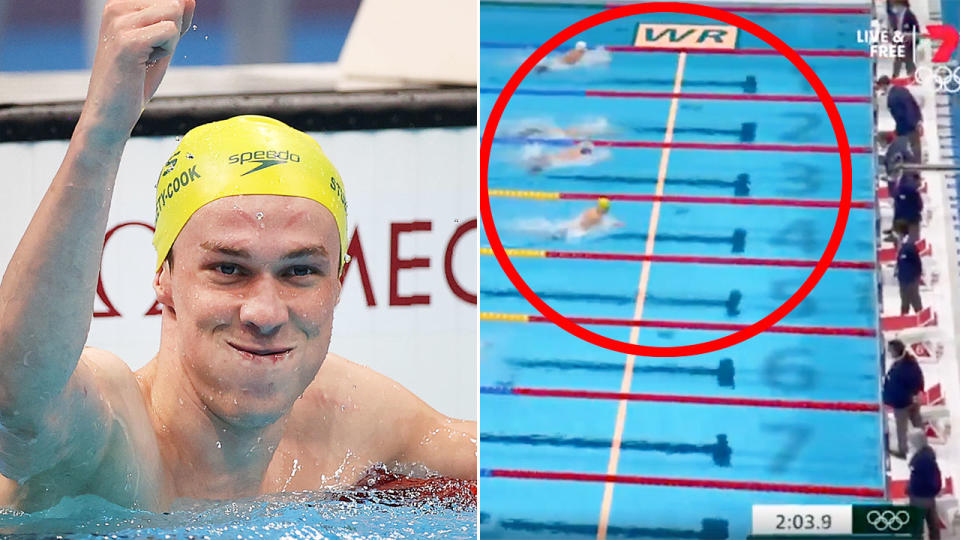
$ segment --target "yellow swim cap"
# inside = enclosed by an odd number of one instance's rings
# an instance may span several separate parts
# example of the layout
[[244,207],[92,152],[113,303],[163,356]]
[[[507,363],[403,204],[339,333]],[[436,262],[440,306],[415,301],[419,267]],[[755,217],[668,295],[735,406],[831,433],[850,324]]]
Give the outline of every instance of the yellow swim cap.
[[599,208],[603,210],[607,210],[609,209],[611,204],[609,199],[604,197],[602,197],[598,199],[597,204]]
[[332,213],[338,227],[340,243],[339,271],[342,272],[347,249],[346,200],[341,178],[316,141],[308,135],[272,118],[248,115],[201,125],[188,132],[163,168],[157,183],[156,224],[153,243],[156,249],[158,271],[180,232],[191,216],[204,205],[220,198],[236,195],[278,195],[303,197],[320,203]]

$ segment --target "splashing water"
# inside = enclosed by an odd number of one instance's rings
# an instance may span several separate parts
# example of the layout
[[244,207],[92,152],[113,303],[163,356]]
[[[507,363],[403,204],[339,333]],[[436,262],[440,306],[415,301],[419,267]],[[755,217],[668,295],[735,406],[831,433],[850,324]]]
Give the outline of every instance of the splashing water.
[[406,505],[395,495],[358,496],[356,491],[282,493],[230,501],[196,501],[183,499],[176,502],[169,513],[154,513],[123,508],[93,495],[65,498],[55,507],[31,514],[7,509],[0,511],[0,535],[25,534],[34,537],[51,537],[59,535],[69,539],[120,538],[220,538],[340,538],[351,539],[424,538],[461,539],[476,538],[476,507],[450,507],[439,505]]
[[611,53],[602,47],[587,50],[580,60],[574,64],[568,64],[561,61],[563,54],[555,54],[550,56],[540,64],[545,65],[551,71],[561,71],[579,68],[586,68],[604,66],[610,64],[612,57]]
[[302,467],[299,463],[298,459],[294,457],[293,463],[293,467],[290,475],[287,479],[281,491],[286,491],[290,483]]
[[584,230],[580,225],[578,217],[562,220],[551,220],[544,218],[530,218],[517,220],[507,225],[510,229],[529,237],[533,245],[540,245],[544,241],[563,241],[569,244],[575,244],[586,238],[595,238],[604,236],[618,227],[619,221],[610,214],[606,214],[598,225],[588,230]]
[[[548,117],[533,117],[523,118],[506,124],[503,129],[508,136],[543,139],[577,139],[597,137],[618,131],[606,117],[596,116],[592,117],[586,117],[574,123],[561,125],[552,118]],[[543,147],[536,149],[542,154]]]
[[508,225],[508,228],[521,233],[545,239],[556,239],[564,237],[568,229],[572,226],[576,224],[576,220],[564,219],[566,220],[552,220],[544,218],[529,218],[525,219],[519,219]]

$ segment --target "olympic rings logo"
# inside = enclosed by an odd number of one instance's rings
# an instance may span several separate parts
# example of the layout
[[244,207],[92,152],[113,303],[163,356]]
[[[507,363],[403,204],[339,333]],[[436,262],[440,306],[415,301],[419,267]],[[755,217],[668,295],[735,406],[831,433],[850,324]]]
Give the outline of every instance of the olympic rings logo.
[[915,81],[919,84],[929,81],[933,81],[936,90],[941,92],[954,93],[960,92],[960,65],[956,66],[952,68],[946,65],[938,65],[934,67],[926,66],[917,66],[914,76]]
[[910,523],[910,515],[908,511],[904,510],[885,510],[881,511],[877,510],[870,510],[866,516],[867,522],[878,531],[886,531],[897,532]]

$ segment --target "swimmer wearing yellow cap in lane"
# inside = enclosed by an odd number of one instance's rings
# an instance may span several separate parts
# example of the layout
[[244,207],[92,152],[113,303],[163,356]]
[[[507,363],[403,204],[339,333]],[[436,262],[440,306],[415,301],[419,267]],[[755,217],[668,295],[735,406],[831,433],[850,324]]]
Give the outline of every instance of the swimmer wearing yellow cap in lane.
[[[610,211],[611,203],[609,199],[605,197],[600,197],[597,201],[596,205],[587,209],[582,212],[576,221],[576,225],[583,233],[603,225],[605,218]],[[610,226],[618,227],[623,226],[622,222],[614,220]]]
[[162,510],[177,498],[234,498],[281,491],[310,490],[358,482],[375,463],[406,470],[424,468],[452,477],[476,479],[476,424],[445,417],[390,379],[328,352],[346,248],[346,192],[338,172],[312,138],[268,117],[243,116],[197,127],[186,135],[157,176],[156,219],[157,271],[153,285],[162,307],[160,347],[152,361],[135,373],[110,352],[86,347],[109,208],[123,147],[145,103],[159,84],[182,28],[189,28],[194,6],[193,0],[109,1],[107,5],[86,103],[64,160],[0,281],[0,504],[29,511],[50,507],[66,496],[94,494],[124,506]]

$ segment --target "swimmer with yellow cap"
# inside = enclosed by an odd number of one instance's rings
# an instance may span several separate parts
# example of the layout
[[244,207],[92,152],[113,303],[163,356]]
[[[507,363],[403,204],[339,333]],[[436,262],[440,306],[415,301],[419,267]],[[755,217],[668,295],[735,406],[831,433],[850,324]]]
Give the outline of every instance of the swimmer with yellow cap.
[[610,210],[611,203],[609,199],[605,197],[598,198],[595,206],[587,209],[582,212],[578,221],[578,225],[582,230],[587,231],[600,225],[603,221],[605,216]]
[[157,184],[156,211],[156,227],[153,242],[157,252],[157,271],[169,254],[175,239],[194,213],[205,205],[225,197],[244,195],[274,195],[305,198],[316,202],[325,207],[335,222],[339,241],[330,255],[338,275],[342,272],[347,252],[346,199],[342,181],[339,174],[313,138],[276,120],[261,116],[240,116],[234,118],[197,127],[186,135],[163,168]]
[[581,235],[591,230],[600,228],[604,226],[615,227],[622,227],[623,223],[608,217],[611,206],[611,201],[605,197],[601,197],[596,200],[596,205],[585,210],[581,214],[573,223],[573,228]]
[[95,494],[117,504],[149,510],[164,510],[177,498],[232,498],[353,485],[378,463],[408,469],[417,465],[449,477],[476,479],[476,424],[443,416],[389,378],[328,352],[347,251],[347,199],[342,177],[312,137],[276,120],[258,116],[241,116],[200,126],[188,132],[157,175],[155,210],[156,273],[152,284],[161,308],[159,350],[146,365],[133,373],[122,359],[106,351],[86,346],[110,206],[122,150],[147,100],[159,84],[182,28],[190,28],[193,0],[158,1],[146,7],[119,0],[108,0],[87,99],[63,162],[0,281],[0,504],[29,512],[48,507],[67,496]]

